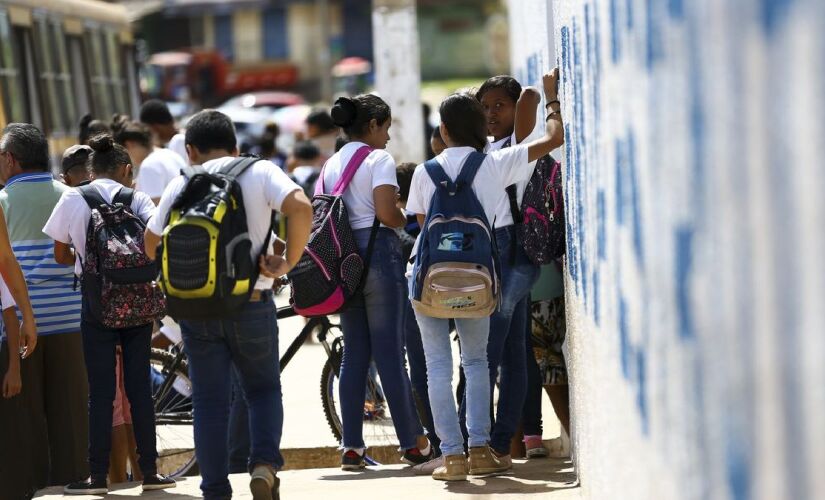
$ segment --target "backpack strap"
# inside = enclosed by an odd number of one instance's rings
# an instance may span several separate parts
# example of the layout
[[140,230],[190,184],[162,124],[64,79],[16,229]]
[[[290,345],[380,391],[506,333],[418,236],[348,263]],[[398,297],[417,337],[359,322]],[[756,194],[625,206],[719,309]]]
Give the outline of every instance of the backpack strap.
[[98,209],[99,207],[109,205],[96,189],[96,188],[90,185],[85,185],[74,188],[79,192],[91,210]]
[[511,213],[515,224],[519,224],[523,223],[523,215],[520,209],[517,199],[517,186],[513,184],[506,187],[505,190],[508,196],[510,208]]
[[[339,196],[343,194],[354,177],[358,169],[373,150],[371,147],[365,145],[361,147],[355,152],[346,166],[340,177],[335,184],[330,194],[334,196]],[[315,195],[324,194],[325,190],[324,181],[324,172],[326,167],[326,163],[320,173],[319,180],[316,184]]]
[[436,187],[442,187],[448,191],[452,196],[457,190],[456,183],[450,179],[438,161],[434,158],[424,163],[424,166],[426,171]]
[[205,174],[208,172],[200,165],[191,165],[181,169],[181,173],[186,179],[190,179],[199,174]]
[[461,170],[455,182],[457,189],[460,189],[465,186],[471,186],[478,171],[486,158],[486,154],[474,151],[466,158]]
[[231,178],[236,179],[250,167],[259,161],[260,161],[260,158],[253,156],[247,156],[243,157],[240,157],[230,162],[219,169],[218,173]]
[[134,190],[130,188],[124,187],[117,192],[112,201],[112,204],[119,203],[126,207],[131,207],[134,195]]

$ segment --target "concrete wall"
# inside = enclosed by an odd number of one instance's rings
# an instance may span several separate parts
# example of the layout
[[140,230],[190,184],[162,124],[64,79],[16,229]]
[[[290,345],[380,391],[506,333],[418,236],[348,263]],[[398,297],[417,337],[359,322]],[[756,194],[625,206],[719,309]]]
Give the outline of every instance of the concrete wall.
[[825,331],[825,200],[825,176],[820,149],[825,133],[825,3],[820,0],[665,0],[510,0],[512,72],[526,83],[537,83],[541,72],[558,60],[563,74],[561,89],[567,141],[564,156],[568,226],[567,296],[575,458],[587,498],[656,499],[821,499],[825,490]]

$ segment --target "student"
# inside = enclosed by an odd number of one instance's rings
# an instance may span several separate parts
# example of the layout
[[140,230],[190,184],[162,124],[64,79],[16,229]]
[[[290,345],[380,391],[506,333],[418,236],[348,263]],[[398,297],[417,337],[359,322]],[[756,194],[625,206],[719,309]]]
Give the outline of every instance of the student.
[[140,123],[119,119],[113,123],[112,128],[115,141],[126,149],[136,170],[135,189],[149,195],[153,202],[157,204],[166,186],[173,180],[181,175],[181,170],[187,166],[176,153],[166,149],[153,146],[151,133],[148,127]]
[[59,265],[53,254],[54,240],[41,231],[62,194],[71,188],[53,178],[49,170],[49,146],[45,135],[33,125],[14,123],[5,128],[0,139],[0,180],[7,186],[0,194],[0,202],[8,229],[8,237],[16,258],[25,263],[24,273],[37,326],[38,349],[30,355],[22,369],[24,389],[23,402],[16,407],[34,426],[32,433],[20,434],[13,428],[0,428],[0,442],[12,449],[26,448],[32,452],[33,462],[26,463],[18,460],[0,463],[0,469],[17,478],[35,474],[34,486],[64,484],[86,477],[89,469],[86,462],[88,439],[87,404],[88,390],[80,329],[81,295],[73,289],[74,275],[70,266]]
[[295,165],[289,176],[299,185],[303,188],[306,195],[311,198],[314,192],[316,182],[320,174],[324,161],[319,148],[312,141],[302,141],[295,144],[294,149],[289,162]]
[[[136,327],[115,329],[104,326],[91,313],[90,292],[84,287],[81,327],[85,361],[87,369],[90,396],[88,401],[89,427],[89,459],[90,475],[86,480],[70,483],[63,491],[69,495],[104,494],[108,492],[107,482],[112,436],[113,406],[116,390],[116,366],[115,351],[118,344],[122,347],[124,382],[131,406],[140,465],[143,476],[143,491],[175,487],[174,481],[157,474],[154,412],[151,389],[146,368],[149,364],[152,321]],[[54,247],[55,259],[61,264],[74,265],[76,275],[82,275],[82,262],[88,257],[87,232],[92,211],[79,190],[73,189],[64,192],[42,231],[55,240]],[[133,169],[127,150],[115,143],[110,135],[103,134],[90,139],[92,151],[89,162],[95,178],[90,185],[109,204],[124,187],[131,186]],[[131,211],[145,223],[153,216],[155,207],[146,193],[135,192],[130,205]]]
[[329,158],[336,152],[335,148],[339,130],[338,126],[328,112],[322,109],[316,109],[311,112],[306,119],[307,131],[307,137],[317,145],[320,150],[324,160]]
[[110,133],[110,128],[108,124],[100,120],[93,119],[92,114],[86,114],[81,119],[79,123],[79,127],[78,144],[83,145],[88,145],[88,140],[97,135],[103,133]]
[[61,179],[67,186],[72,187],[88,184],[90,181],[90,173],[87,168],[87,162],[92,151],[90,147],[86,145],[74,145],[65,150],[62,158],[61,167]]
[[175,153],[188,165],[188,158],[185,147],[184,140],[184,134],[179,132],[175,125],[174,119],[166,103],[157,99],[151,99],[142,104],[139,114],[139,121],[148,126],[151,131],[155,145],[162,148],[166,148]]
[[275,123],[268,123],[265,128],[264,132],[259,142],[259,156],[270,161],[282,169],[286,169],[288,164],[288,159],[286,154],[279,150],[277,143],[280,132],[279,126]]
[[[490,318],[456,319],[456,325],[461,343],[462,366],[466,374],[467,424],[469,435],[469,467],[464,451],[464,442],[452,392],[452,359],[448,320],[433,318],[416,312],[426,357],[430,400],[437,433],[441,441],[443,465],[435,469],[433,477],[440,480],[464,480],[467,474],[507,470],[511,465],[499,460],[488,447],[490,435],[490,383],[487,355]],[[501,196],[501,187],[529,178],[533,171],[529,164],[563,143],[563,132],[556,94],[557,71],[544,76],[545,97],[550,104],[545,135],[537,141],[494,152],[486,156],[472,184],[473,189],[489,221],[494,221]],[[451,179],[456,179],[470,153],[483,151],[487,144],[487,129],[483,108],[475,98],[466,94],[454,94],[441,103],[441,134],[448,148],[435,159]],[[407,209],[417,214],[419,223],[423,224],[436,188],[422,164],[417,168],[413,178]],[[500,249],[502,255],[508,255],[511,243]]]
[[[260,160],[249,168],[236,179],[241,189],[252,247],[249,252],[255,261],[259,261],[262,274],[255,285],[250,300],[236,316],[217,320],[180,322],[193,390],[192,398],[195,412],[194,435],[198,463],[202,477],[201,489],[206,499],[229,498],[232,493],[228,478],[228,418],[230,403],[230,370],[234,370],[240,380],[249,412],[251,451],[249,458],[250,486],[255,500],[278,498],[279,479],[274,474],[285,464],[279,448],[283,424],[283,409],[280,378],[277,322],[272,290],[273,278],[285,275],[299,260],[308,239],[313,209],[303,192],[282,170],[266,160]],[[199,165],[213,173],[233,161],[238,154],[234,127],[229,117],[215,110],[205,110],[195,115],[187,125],[186,145],[192,165]],[[153,258],[173,202],[186,184],[186,178],[177,177],[162,196],[156,216],[146,228],[146,252]],[[288,217],[286,255],[261,255],[270,228],[273,209]]]
[[[392,415],[404,462],[413,465],[428,461],[431,450],[415,411],[409,378],[403,362],[402,315],[406,303],[405,294],[404,266],[398,237],[392,229],[406,225],[406,215],[396,206],[398,188],[395,161],[385,149],[392,120],[389,106],[376,95],[359,95],[352,99],[340,98],[332,109],[334,124],[342,128],[351,141],[328,160],[321,175],[326,193],[331,190],[356,152],[365,146],[373,149],[357,170],[343,197],[360,255],[370,263],[364,285],[341,315],[341,322],[344,338],[344,349],[340,378],[340,391],[343,432],[342,470],[355,470],[365,467],[364,456],[363,421],[366,385],[371,359],[375,362]],[[375,219],[385,226],[377,229],[372,255],[366,255]]]
[[[491,389],[500,373],[499,395],[491,437],[490,445],[497,457],[506,465],[511,465],[510,444],[520,422],[527,388],[526,339],[529,311],[529,292],[539,276],[539,267],[531,262],[516,238],[517,228],[509,194],[499,186],[499,198],[493,218],[496,228],[496,241],[501,252],[501,291],[499,309],[490,317],[490,332],[488,340],[488,355]],[[508,76],[498,76],[487,80],[475,94],[484,109],[488,132],[494,140],[486,150],[490,153],[522,143],[534,130],[537,107],[541,96],[532,88],[523,89],[516,80]],[[530,174],[513,183],[516,193],[516,212],[520,206]],[[535,164],[531,163],[528,168],[531,175]]]

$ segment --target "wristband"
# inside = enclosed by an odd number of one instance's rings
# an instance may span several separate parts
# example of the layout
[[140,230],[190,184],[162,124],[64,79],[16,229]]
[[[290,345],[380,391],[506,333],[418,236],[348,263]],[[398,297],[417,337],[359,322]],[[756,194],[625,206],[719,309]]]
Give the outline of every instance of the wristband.
[[554,115],[559,115],[560,118],[561,116],[561,112],[559,111],[555,111],[551,113],[550,113],[547,115],[545,120],[546,122],[550,120]]
[[556,100],[549,101],[545,106],[547,108],[548,108],[553,104],[559,104],[560,106],[560,101],[556,99]]

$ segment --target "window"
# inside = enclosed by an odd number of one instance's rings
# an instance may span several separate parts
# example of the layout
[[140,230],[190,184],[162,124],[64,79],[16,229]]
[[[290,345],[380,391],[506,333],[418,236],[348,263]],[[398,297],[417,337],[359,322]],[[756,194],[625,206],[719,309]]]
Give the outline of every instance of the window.
[[264,56],[266,60],[281,59],[287,59],[289,55],[288,41],[287,16],[284,7],[270,7],[265,10],[262,20],[263,24],[264,42]]
[[114,114],[114,108],[108,86],[108,73],[107,62],[104,57],[104,51],[102,41],[102,34],[99,28],[89,27],[84,35],[84,43],[87,55],[86,59],[89,65],[89,79],[91,87],[91,93],[93,100],[93,105],[94,115],[100,118],[106,119]]
[[[43,103],[46,109],[46,127],[49,132],[62,132],[68,130],[65,126],[69,119],[66,115],[65,100],[58,96],[58,75],[60,70],[52,40],[50,23],[45,16],[39,16],[34,22],[35,52],[36,72],[40,90],[44,99]],[[62,82],[60,84],[62,90]]]
[[4,114],[8,122],[29,122],[25,106],[26,100],[23,84],[23,78],[17,50],[13,43],[13,34],[7,12],[0,9],[0,103],[3,107]]
[[234,57],[232,17],[230,14],[224,14],[214,16],[215,30],[215,43],[216,47],[228,61],[232,61]]
[[64,120],[63,129],[66,131],[72,130],[79,117],[76,106],[76,100],[70,67],[65,36],[60,22],[56,20],[50,23],[51,46],[54,51],[57,90],[58,98],[61,104]]
[[113,31],[107,31],[103,33],[106,46],[106,51],[109,61],[109,84],[112,95],[112,101],[115,106],[115,113],[131,114],[127,105],[125,72],[123,68],[122,53],[120,46],[118,35]]

